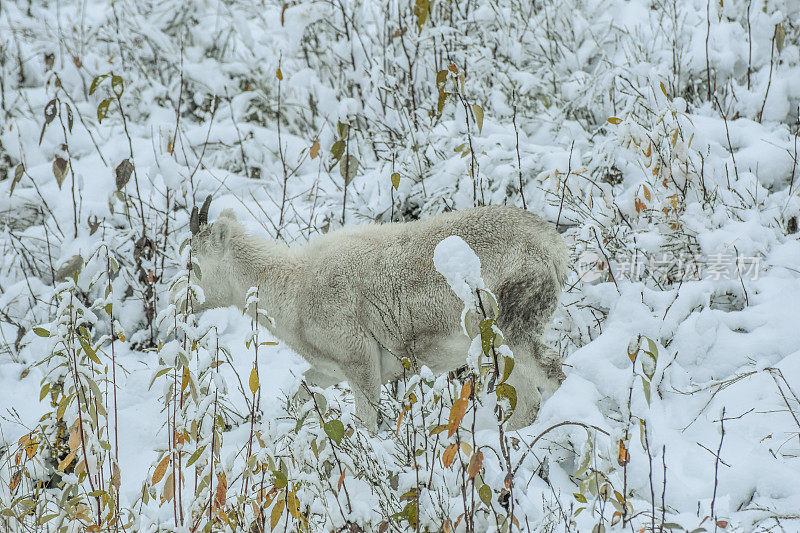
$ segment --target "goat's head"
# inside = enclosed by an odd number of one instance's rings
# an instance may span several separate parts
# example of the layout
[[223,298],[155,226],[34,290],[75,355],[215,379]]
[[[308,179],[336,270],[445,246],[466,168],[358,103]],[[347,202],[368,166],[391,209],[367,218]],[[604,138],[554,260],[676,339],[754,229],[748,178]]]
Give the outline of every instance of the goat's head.
[[210,194],[205,200],[200,209],[194,206],[190,219],[190,227],[193,237],[192,247],[196,258],[201,261],[208,260],[224,260],[230,251],[229,243],[232,235],[243,230],[232,209],[226,209],[221,212],[219,218],[212,223],[208,223],[208,212],[212,198]]
[[199,284],[205,290],[207,303],[215,305],[226,305],[234,302],[230,300],[240,292],[235,275],[236,267],[239,263],[230,240],[245,231],[230,208],[222,211],[216,221],[208,223],[208,212],[212,197],[208,195],[201,208],[193,207],[190,219],[190,227],[192,234],[192,256],[200,268],[201,274]]

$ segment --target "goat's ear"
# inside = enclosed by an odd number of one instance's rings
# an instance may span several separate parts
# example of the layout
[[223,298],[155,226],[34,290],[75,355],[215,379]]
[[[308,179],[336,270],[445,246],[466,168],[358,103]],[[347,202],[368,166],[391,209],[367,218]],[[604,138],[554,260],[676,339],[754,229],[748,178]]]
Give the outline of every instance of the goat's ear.
[[231,233],[231,229],[229,224],[225,221],[218,221],[213,224],[212,228],[212,232],[214,237],[214,241],[222,248],[226,246],[230,238]]
[[225,208],[220,214],[218,218],[226,218],[239,221],[233,209],[229,208]]

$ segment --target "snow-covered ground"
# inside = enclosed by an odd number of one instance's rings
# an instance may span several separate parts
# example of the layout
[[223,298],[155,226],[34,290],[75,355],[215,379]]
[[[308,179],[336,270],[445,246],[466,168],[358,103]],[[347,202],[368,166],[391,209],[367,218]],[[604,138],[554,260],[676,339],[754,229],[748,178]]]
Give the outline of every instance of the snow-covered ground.
[[[268,3],[200,0],[45,2],[0,3],[0,527],[13,532],[59,523],[66,531],[113,529],[116,507],[127,530],[249,529],[254,522],[280,530],[384,529],[561,531],[654,530],[800,531],[800,273],[798,144],[800,91],[800,4],[794,0],[728,0],[360,1]],[[479,385],[459,432],[441,431],[462,386],[425,371],[385,391],[384,427],[377,437],[352,428],[352,398],[342,386],[295,398],[306,363],[233,308],[184,314],[190,258],[188,212],[212,192],[211,219],[229,206],[254,234],[298,244],[345,225],[414,219],[450,209],[506,203],[525,207],[559,226],[575,259],[548,341],[562,353],[567,379],[543,404],[535,424],[500,441],[491,396]]]

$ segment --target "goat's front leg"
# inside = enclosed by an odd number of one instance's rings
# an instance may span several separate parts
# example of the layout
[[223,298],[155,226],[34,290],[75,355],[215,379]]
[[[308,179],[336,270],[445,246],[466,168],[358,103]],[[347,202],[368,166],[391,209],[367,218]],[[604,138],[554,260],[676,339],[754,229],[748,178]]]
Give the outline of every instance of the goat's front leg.
[[360,341],[341,368],[354,393],[356,417],[360,420],[369,431],[373,433],[377,432],[377,406],[380,398],[381,382],[381,356],[379,344],[373,338],[367,338]]

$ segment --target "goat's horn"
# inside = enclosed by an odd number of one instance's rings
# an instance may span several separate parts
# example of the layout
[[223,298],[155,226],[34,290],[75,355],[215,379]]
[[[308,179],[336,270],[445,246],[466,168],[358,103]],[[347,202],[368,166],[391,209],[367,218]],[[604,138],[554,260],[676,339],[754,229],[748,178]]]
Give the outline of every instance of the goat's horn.
[[190,218],[190,229],[193,236],[199,232],[199,219],[198,210],[196,206],[192,210]]
[[198,219],[199,225],[204,225],[208,223],[208,212],[212,197],[211,195],[208,195],[205,200],[200,209],[199,213],[199,217]]

